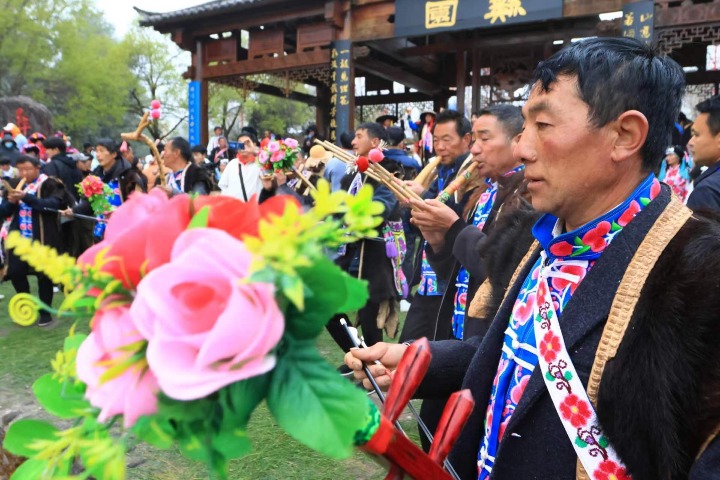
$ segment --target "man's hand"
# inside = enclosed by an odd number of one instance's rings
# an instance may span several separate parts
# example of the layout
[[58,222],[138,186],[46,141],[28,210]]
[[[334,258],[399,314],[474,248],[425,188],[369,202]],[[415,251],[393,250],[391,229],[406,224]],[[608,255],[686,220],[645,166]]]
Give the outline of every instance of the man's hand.
[[12,190],[8,192],[8,198],[9,202],[17,204],[18,202],[22,200],[25,196],[26,195],[24,191],[16,190]]
[[72,218],[74,215],[72,208],[68,208],[64,210],[62,210],[59,212],[62,217],[67,217]]
[[412,208],[412,215],[411,222],[419,228],[424,238],[436,252],[442,250],[445,244],[445,236],[450,227],[460,218],[455,211],[443,203],[436,200],[425,200],[423,203],[411,198],[409,202]]
[[420,196],[424,193],[425,189],[422,184],[418,183],[419,182],[411,181],[407,180],[402,182],[405,186],[405,187],[409,189],[419,196]]
[[[369,390],[373,388],[362,367],[364,363],[369,364],[370,371],[377,383],[383,390],[387,390],[391,383],[392,378],[391,374],[397,367],[408,346],[404,344],[396,344],[381,342],[367,348],[358,349],[356,348],[352,349],[345,356],[345,364],[354,371],[355,378],[363,381],[363,386]],[[373,364],[376,360],[381,362],[381,364]]]
[[274,179],[273,175],[261,175],[260,177],[262,185],[264,190],[269,191],[270,191],[274,190],[273,179]]

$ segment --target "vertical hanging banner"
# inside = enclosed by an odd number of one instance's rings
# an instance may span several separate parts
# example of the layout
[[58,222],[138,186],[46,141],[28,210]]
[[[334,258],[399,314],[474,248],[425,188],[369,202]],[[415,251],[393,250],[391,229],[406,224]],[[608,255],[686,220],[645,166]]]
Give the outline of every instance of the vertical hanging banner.
[[201,144],[201,81],[190,81],[188,89],[188,137],[190,145],[193,146]]
[[654,1],[638,1],[640,2],[628,3],[623,6],[622,34],[624,37],[635,38],[644,42],[649,45],[653,43],[654,27]]
[[349,132],[350,128],[352,111],[351,112],[352,97],[354,89],[352,84],[351,59],[351,42],[348,40],[341,40],[332,42],[331,51],[331,65],[332,73],[331,96],[330,127],[330,141],[336,143],[340,134],[344,132]]

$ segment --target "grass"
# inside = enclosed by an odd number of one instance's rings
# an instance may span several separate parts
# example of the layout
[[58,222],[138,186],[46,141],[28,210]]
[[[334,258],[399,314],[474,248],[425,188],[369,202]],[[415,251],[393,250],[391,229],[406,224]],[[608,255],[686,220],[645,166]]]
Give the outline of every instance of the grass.
[[[278,426],[263,404],[255,411],[248,427],[248,435],[253,440],[254,451],[246,457],[230,462],[230,478],[239,480],[276,479],[370,479],[383,478],[387,472],[366,455],[358,451],[350,458],[345,460],[330,459],[312,451],[287,435]],[[9,283],[1,283],[0,292],[6,298],[0,302],[0,356],[3,360],[3,368],[0,374],[0,411],[25,406],[22,411],[27,411],[29,405],[35,406],[30,416],[42,416],[43,412],[36,405],[31,387],[35,379],[51,370],[50,361],[59,349],[70,327],[69,321],[59,321],[49,328],[27,327],[18,327],[9,320],[7,305],[14,292]],[[145,463],[128,470],[128,479],[139,480],[199,480],[209,478],[203,465],[184,458],[178,450],[160,451],[144,445],[130,455],[130,461],[141,458]],[[332,366],[340,365],[344,354],[324,331],[318,341],[318,348]],[[406,430],[417,443],[417,428],[409,415],[403,415],[402,423]],[[58,305],[61,295],[56,295],[54,304]]]

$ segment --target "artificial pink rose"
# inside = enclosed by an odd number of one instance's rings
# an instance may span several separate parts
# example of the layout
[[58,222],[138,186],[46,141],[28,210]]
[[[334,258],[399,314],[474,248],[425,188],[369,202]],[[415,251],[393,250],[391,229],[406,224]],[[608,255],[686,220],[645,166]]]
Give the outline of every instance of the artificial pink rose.
[[279,142],[275,141],[271,141],[268,145],[268,147],[267,147],[269,152],[272,153],[278,152],[280,150],[280,146]]
[[144,274],[170,260],[170,247],[181,232],[185,230],[190,221],[190,198],[184,194],[171,199],[160,189],[154,189],[148,194],[136,194],[114,211],[108,224],[104,240],[90,248],[78,258],[79,265],[94,264],[99,253],[105,252],[104,263],[101,270],[122,281],[125,288],[135,288]]
[[285,158],[285,155],[283,151],[278,151],[272,154],[271,160],[273,163],[277,163],[281,161]]
[[145,364],[132,365],[120,375],[108,381],[101,382],[101,377],[108,369],[132,356],[135,352],[122,350],[126,346],[144,341],[142,337],[131,320],[128,307],[123,306],[97,311],[93,320],[93,330],[78,350],[76,360],[78,378],[87,384],[86,397],[93,406],[101,409],[99,420],[104,421],[116,415],[124,415],[124,427],[131,427],[140,416],[154,414],[157,410],[157,395],[159,388],[155,377]]
[[170,262],[147,275],[138,286],[137,294],[131,308],[133,322],[148,341],[147,360],[164,394],[178,400],[190,400],[202,398],[230,384],[269,372],[275,365],[275,357],[271,354],[284,332],[284,319],[274,297],[274,288],[271,284],[242,282],[248,275],[251,258],[243,243],[221,230],[209,228],[188,230],[182,233],[173,246]]
[[262,150],[261,150],[258,156],[258,158],[259,162],[263,164],[266,163],[269,157],[269,154],[264,149]]
[[285,144],[288,148],[293,149],[297,148],[298,144],[298,141],[292,138],[286,138],[284,141]]

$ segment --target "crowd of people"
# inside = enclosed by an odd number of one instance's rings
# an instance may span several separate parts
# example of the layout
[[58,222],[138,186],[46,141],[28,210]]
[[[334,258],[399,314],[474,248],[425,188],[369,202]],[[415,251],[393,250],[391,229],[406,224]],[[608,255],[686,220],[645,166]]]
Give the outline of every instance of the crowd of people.
[[[341,325],[347,314],[339,311],[326,328],[348,355],[341,371],[369,384],[361,366],[368,363],[379,384],[387,387],[408,343],[425,336],[432,341],[433,363],[417,394],[425,400],[420,414],[432,433],[450,392],[470,388],[477,405],[450,459],[461,478],[575,478],[576,468],[588,470],[592,478],[715,478],[720,464],[720,365],[715,350],[720,341],[720,306],[714,291],[720,281],[720,95],[700,102],[692,122],[680,110],[685,75],[675,62],[630,39],[591,39],[573,43],[538,66],[527,102],[522,107],[506,104],[489,106],[467,118],[457,111],[423,112],[419,121],[387,115],[337,136],[342,148],[351,156],[369,156],[372,149],[383,149],[382,166],[424,201],[396,197],[392,190],[314,143],[321,133],[312,125],[299,142],[302,151],[292,171],[263,171],[257,160],[260,150],[280,138],[245,126],[232,143],[216,127],[208,145],[191,145],[181,136],[159,145],[163,160],[136,158],[130,145],[106,138],[73,150],[60,132],[47,138],[37,132],[26,139],[12,126],[6,127],[0,153],[0,174],[6,182],[0,216],[7,219],[3,228],[77,255],[103,237],[103,223],[80,219],[93,213],[75,187],[91,172],[112,189],[110,204],[118,206],[134,192],[163,187],[168,195],[220,193],[246,201],[283,194],[296,196],[305,206],[313,203],[308,185],[324,177],[334,189],[356,193],[365,182],[374,186],[374,199],[384,206],[378,235],[328,253],[341,268],[368,282],[369,301],[356,315],[367,348],[356,350]],[[7,277],[18,292],[28,291],[29,268],[10,253],[6,261]],[[468,180],[444,202],[438,195],[475,163]],[[41,300],[50,305],[54,288],[47,278],[38,275]],[[399,300],[410,302],[401,330]],[[384,334],[400,338],[398,343],[383,343]],[[39,325],[53,322],[45,313]],[[426,450],[431,439],[420,435]]]

